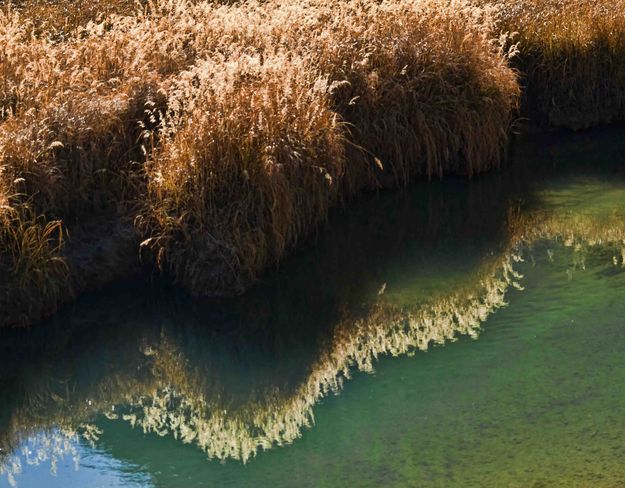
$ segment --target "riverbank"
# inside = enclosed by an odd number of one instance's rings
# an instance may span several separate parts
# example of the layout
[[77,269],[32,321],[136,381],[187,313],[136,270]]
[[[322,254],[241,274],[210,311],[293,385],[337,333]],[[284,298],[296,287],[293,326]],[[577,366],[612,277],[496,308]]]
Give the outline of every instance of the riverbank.
[[[217,296],[241,293],[325,219],[328,210],[365,190],[404,185],[418,177],[469,176],[497,167],[504,158],[512,124],[520,113],[543,125],[577,128],[621,120],[621,95],[623,8],[604,21],[596,2],[585,10],[577,30],[557,31],[557,24],[574,9],[556,9],[554,2],[540,2],[551,27],[532,27],[541,17],[538,3],[524,2],[503,8],[460,1],[426,0],[393,2],[341,2],[246,3],[228,6],[204,3],[162,2],[134,15],[118,16],[110,12],[98,23],[85,25],[80,18],[49,35],[55,26],[25,23],[24,13],[5,10],[0,19],[0,38],[7,48],[0,56],[0,223],[0,306],[0,326],[32,323],[83,291],[144,269],[158,269],[194,294]],[[518,36],[501,35],[517,26],[524,26]],[[127,15],[123,2],[111,3]],[[581,31],[581,23],[589,19],[591,27]]]

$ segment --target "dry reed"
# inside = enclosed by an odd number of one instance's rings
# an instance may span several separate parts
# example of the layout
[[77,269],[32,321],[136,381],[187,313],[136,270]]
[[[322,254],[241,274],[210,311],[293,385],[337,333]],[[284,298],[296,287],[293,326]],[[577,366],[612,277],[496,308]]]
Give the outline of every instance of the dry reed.
[[48,221],[33,214],[27,206],[17,210],[6,206],[0,206],[0,241],[3,246],[0,250],[0,270],[6,271],[0,291],[0,322],[9,324],[27,322],[33,315],[37,315],[44,311],[48,313],[54,312],[67,285],[68,271],[66,264],[59,255],[63,244],[63,230],[60,221]]
[[491,9],[479,9],[462,2],[419,1],[371,3],[314,1],[310,2],[252,3],[225,7],[197,6],[203,30],[192,50],[215,53],[178,79],[170,89],[169,110],[158,136],[161,145],[148,165],[148,203],[137,221],[158,263],[195,293],[214,295],[241,291],[327,214],[328,207],[364,188],[405,184],[416,175],[442,176],[444,172],[471,174],[498,165],[506,145],[508,128],[518,98],[518,87],[499,38],[495,38]]
[[[42,227],[57,220],[72,233],[88,220],[102,217],[135,219],[146,255],[194,293],[213,295],[240,292],[325,217],[330,207],[365,188],[404,184],[417,175],[440,176],[444,173],[472,174],[497,165],[503,154],[519,94],[515,73],[509,67],[503,39],[496,32],[493,7],[478,8],[462,0],[390,0],[383,2],[255,2],[227,5],[179,0],[160,0],[123,17],[110,11],[127,13],[125,1],[115,3],[99,17],[88,12],[56,30],[27,20],[28,10],[5,7],[0,14],[0,176],[4,204],[14,212],[32,214]],[[50,260],[62,257],[61,247],[50,247]],[[8,280],[1,281],[0,288],[10,295]]]
[[[507,48],[520,51],[511,61],[523,74],[525,113],[538,122],[578,128],[621,119],[625,102],[621,94],[625,73],[622,67],[625,6],[620,2],[584,2],[565,0],[503,2],[484,0],[479,7],[463,0],[391,0],[380,2],[314,0],[275,2],[249,1],[235,5],[163,0],[146,5],[122,0],[85,4],[21,2],[0,12],[0,200],[3,210],[0,250],[3,257],[1,290],[9,309],[16,295],[40,304],[18,313],[27,323],[53,307],[43,303],[62,301],[68,274],[58,272],[63,247],[50,241],[49,225],[79,231],[88,219],[135,219],[144,255],[194,293],[215,295],[241,292],[325,217],[329,208],[364,189],[405,184],[417,176],[441,176],[445,173],[472,174],[498,165],[506,145],[508,131],[520,93]],[[40,251],[17,256],[12,250],[16,241],[27,240]],[[35,268],[45,279],[15,275]],[[19,265],[37,254],[32,266]],[[499,32],[517,32],[515,38]]]
[[522,74],[524,88],[523,113],[535,123],[552,126],[561,126],[577,129],[590,127],[598,124],[622,121],[625,108],[625,3],[621,0],[516,0],[512,2],[500,0],[482,0],[478,2],[501,5],[501,30],[518,33],[514,40],[518,43],[519,55],[514,58],[513,64]]

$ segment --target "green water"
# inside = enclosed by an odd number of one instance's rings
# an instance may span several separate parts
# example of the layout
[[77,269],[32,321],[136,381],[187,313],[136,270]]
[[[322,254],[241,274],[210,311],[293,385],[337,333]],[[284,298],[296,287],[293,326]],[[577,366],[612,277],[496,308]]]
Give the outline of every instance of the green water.
[[406,191],[370,195],[344,211],[336,211],[317,234],[245,296],[223,302],[192,300],[181,292],[149,279],[115,286],[84,297],[45,324],[28,331],[3,331],[0,337],[0,487],[314,487],[625,486],[625,144],[622,127],[584,134],[526,138],[515,144],[505,169],[470,182],[455,180],[418,184]]

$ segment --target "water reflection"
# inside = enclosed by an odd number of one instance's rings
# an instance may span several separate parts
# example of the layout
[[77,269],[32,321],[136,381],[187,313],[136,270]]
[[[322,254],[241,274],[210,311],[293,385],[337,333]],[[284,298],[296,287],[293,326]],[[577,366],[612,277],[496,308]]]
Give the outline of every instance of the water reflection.
[[211,458],[248,460],[260,450],[290,443],[314,422],[314,406],[323,396],[339,392],[354,370],[372,371],[378,356],[408,354],[466,335],[477,337],[481,324],[504,303],[509,287],[520,289],[523,277],[514,270],[521,259],[531,260],[536,253],[553,254],[570,247],[570,273],[584,266],[587,249],[598,247],[615,269],[623,266],[625,259],[625,181],[621,168],[623,147],[616,144],[617,128],[611,133],[533,141],[520,145],[508,170],[469,183],[462,181],[418,185],[406,194],[384,194],[366,199],[345,213],[338,212],[309,244],[246,296],[229,302],[197,302],[163,285],[128,284],[83,300],[38,330],[6,332],[0,347],[0,471],[12,485],[26,465],[49,462],[53,471],[61,458],[77,459],[79,443],[96,444],[105,418],[197,446]]

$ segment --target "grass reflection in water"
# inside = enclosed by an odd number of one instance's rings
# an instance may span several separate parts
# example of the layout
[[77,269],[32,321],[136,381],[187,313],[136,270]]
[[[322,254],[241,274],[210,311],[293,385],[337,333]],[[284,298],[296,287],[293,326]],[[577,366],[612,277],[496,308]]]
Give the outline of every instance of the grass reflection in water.
[[[594,175],[537,177],[516,193],[524,198],[501,199],[519,179],[504,174],[467,184],[453,182],[401,196],[382,196],[359,206],[361,212],[336,217],[308,248],[285,264],[282,271],[268,277],[263,285],[238,301],[220,304],[192,302],[168,290],[154,290],[140,301],[119,296],[86,298],[25,346],[22,332],[14,332],[20,349],[5,355],[0,432],[3,461],[0,469],[13,481],[26,464],[75,456],[78,437],[96,443],[102,425],[99,416],[127,422],[140,429],[199,446],[211,458],[248,460],[260,449],[290,443],[314,422],[313,408],[323,396],[338,392],[354,370],[371,372],[378,356],[408,354],[466,335],[477,337],[482,323],[504,303],[509,287],[521,288],[522,277],[515,271],[518,261],[570,247],[571,270],[584,266],[586,253],[597,249],[616,270],[622,266],[625,238],[625,183],[599,168]],[[36,443],[36,457],[23,456],[21,446]],[[60,336],[54,330],[70,326],[74,332]]]

